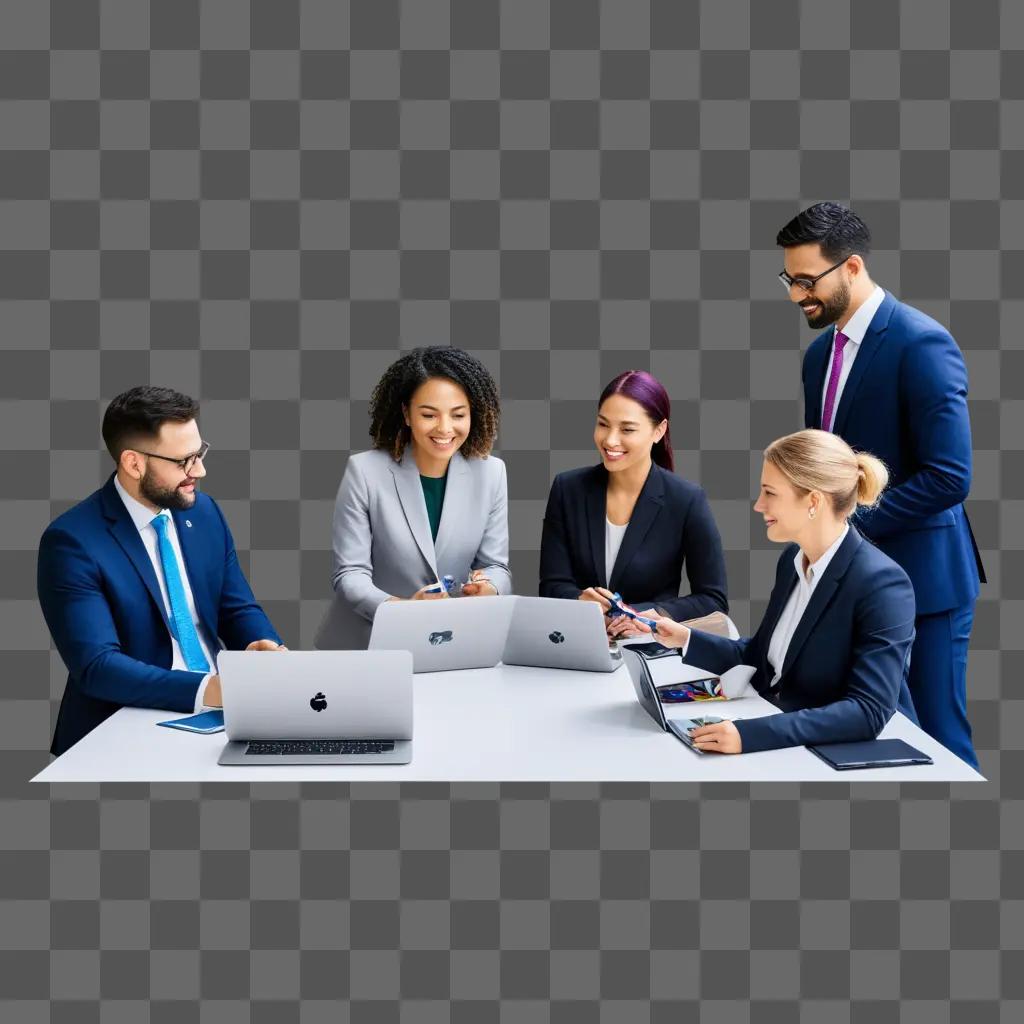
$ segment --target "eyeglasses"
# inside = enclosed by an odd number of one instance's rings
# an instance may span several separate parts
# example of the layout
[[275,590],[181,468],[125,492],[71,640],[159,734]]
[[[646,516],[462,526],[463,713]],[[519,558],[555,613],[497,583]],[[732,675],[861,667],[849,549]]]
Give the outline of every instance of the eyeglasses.
[[818,281],[845,263],[849,259],[849,255],[816,276],[810,277],[802,276],[792,277],[784,270],[778,274],[778,278],[787,291],[796,286],[806,292],[811,292]]
[[188,475],[194,467],[196,462],[204,460],[210,451],[210,447],[209,443],[204,442],[199,451],[179,459],[139,450],[135,450],[140,454],[170,462],[176,465],[183,472]]

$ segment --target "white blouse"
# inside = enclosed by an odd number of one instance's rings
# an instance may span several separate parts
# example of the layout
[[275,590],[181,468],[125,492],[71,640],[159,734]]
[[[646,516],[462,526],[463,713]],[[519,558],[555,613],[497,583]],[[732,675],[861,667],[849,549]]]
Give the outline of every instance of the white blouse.
[[628,526],[628,522],[621,526],[612,523],[606,516],[605,545],[605,567],[606,573],[605,586],[610,588],[610,580],[617,555]]

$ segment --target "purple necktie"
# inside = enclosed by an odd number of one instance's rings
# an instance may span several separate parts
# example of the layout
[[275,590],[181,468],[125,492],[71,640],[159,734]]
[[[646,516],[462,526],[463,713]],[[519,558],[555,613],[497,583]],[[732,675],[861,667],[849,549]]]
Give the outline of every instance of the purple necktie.
[[831,371],[828,383],[821,423],[821,430],[831,431],[832,426],[833,411],[843,364],[843,349],[849,338],[841,332],[837,331],[834,340],[834,352]]

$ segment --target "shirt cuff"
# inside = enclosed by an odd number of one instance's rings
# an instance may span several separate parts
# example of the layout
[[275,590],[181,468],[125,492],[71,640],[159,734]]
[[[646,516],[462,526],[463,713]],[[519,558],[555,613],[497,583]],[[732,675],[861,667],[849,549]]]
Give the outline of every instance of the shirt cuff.
[[684,644],[679,649],[681,658],[685,658],[689,645],[692,635],[692,631],[690,631]]
[[204,699],[207,686],[214,673],[210,673],[203,678],[198,687],[196,697],[194,708],[194,713],[199,713],[204,707]]

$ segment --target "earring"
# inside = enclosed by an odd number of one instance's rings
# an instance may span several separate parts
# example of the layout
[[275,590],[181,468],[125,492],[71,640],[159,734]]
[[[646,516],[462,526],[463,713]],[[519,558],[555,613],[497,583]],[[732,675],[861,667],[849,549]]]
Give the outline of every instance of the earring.
[[810,519],[814,519],[816,514],[816,510],[814,508],[810,508],[808,514],[808,515]]

